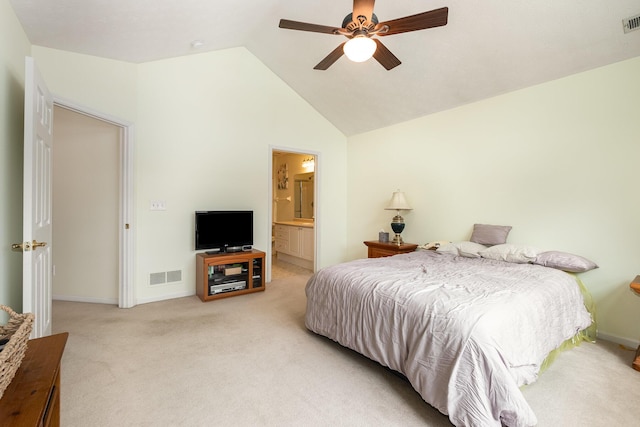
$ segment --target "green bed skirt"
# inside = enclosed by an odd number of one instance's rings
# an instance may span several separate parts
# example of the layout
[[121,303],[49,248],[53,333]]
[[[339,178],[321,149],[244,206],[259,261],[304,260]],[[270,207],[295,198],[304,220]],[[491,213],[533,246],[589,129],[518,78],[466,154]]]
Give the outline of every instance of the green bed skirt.
[[587,328],[579,332],[573,337],[565,341],[557,348],[549,353],[543,362],[540,369],[539,374],[545,371],[552,363],[561,352],[575,347],[579,345],[584,341],[595,343],[596,339],[597,329],[595,305],[591,295],[582,282],[575,274],[567,273],[574,277],[580,288],[584,301],[585,306],[592,317],[592,324]]

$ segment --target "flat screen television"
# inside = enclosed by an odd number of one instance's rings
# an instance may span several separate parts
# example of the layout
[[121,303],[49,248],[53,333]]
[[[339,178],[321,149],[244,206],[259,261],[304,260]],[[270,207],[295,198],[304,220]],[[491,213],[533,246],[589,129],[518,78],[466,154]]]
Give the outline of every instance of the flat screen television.
[[195,211],[195,250],[208,250],[211,252],[231,252],[251,249],[253,242],[253,211]]

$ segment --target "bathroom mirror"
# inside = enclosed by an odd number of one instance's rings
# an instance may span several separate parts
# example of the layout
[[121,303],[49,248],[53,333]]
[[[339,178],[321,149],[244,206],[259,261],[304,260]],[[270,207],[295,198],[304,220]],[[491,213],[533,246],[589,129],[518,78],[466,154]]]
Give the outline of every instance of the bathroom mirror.
[[294,192],[294,217],[296,218],[313,220],[314,216],[314,172],[298,174],[294,176],[293,188]]

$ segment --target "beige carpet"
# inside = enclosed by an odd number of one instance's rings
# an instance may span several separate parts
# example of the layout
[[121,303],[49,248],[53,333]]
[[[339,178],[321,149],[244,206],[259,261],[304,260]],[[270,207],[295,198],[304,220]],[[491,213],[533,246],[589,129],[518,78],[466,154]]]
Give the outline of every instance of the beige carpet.
[[279,261],[276,256],[272,256],[272,266],[271,279],[273,280],[291,277],[293,276],[304,275],[309,276],[313,272],[310,270],[287,262]]
[[[331,341],[308,332],[304,326],[305,299],[304,286],[309,275],[284,275],[272,281],[264,292],[202,303],[196,296],[138,306],[127,311],[107,305],[53,301],[54,332],[68,331],[70,335],[62,363],[62,426],[426,426],[450,426],[448,419],[423,401],[407,382],[377,364]],[[640,416],[640,374],[629,367],[635,352],[610,343],[582,344],[582,346],[562,354],[538,382],[524,389],[524,394],[538,417],[540,426],[638,426]]]

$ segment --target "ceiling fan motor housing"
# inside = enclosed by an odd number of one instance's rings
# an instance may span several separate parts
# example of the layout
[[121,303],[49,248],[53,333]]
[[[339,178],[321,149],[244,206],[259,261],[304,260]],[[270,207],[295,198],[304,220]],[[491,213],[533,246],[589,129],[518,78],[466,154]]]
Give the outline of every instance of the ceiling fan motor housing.
[[362,27],[371,30],[380,22],[374,12],[372,15],[371,21],[365,27],[366,21],[366,17],[361,17],[364,22],[359,23],[353,20],[353,13],[349,13],[344,19],[341,27],[349,31],[353,31],[361,28]]

